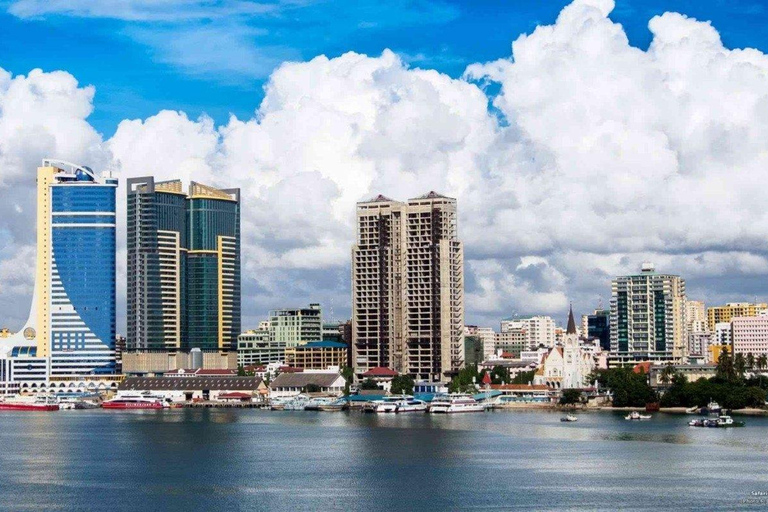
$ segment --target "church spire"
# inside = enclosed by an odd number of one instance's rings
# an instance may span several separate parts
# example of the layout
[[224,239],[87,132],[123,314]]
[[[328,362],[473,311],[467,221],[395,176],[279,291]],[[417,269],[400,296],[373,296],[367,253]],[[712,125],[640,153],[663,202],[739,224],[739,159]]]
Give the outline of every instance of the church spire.
[[566,334],[577,334],[575,321],[574,319],[572,307],[572,303],[571,302],[569,313],[567,328]]

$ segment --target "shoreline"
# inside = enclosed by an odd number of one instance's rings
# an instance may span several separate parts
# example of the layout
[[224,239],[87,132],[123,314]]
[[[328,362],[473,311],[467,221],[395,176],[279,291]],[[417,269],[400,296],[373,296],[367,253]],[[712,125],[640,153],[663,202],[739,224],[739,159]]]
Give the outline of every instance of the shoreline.
[[[522,410],[550,410],[554,412],[577,412],[581,413],[598,412],[618,412],[645,411],[645,407],[612,407],[608,406],[588,407],[583,407],[561,406],[557,404],[545,404],[522,403],[518,404],[506,404],[502,406],[493,407],[493,410],[507,411]],[[746,408],[743,409],[729,411],[731,415],[750,416],[768,416],[768,409]],[[686,407],[662,407],[657,411],[651,411],[651,413],[657,412],[667,414],[693,416],[699,416],[698,413],[691,414],[686,412]]]

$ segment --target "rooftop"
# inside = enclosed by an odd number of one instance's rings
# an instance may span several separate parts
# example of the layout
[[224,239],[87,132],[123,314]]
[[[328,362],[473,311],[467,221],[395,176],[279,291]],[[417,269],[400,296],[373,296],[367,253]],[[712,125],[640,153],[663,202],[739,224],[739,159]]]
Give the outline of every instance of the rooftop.
[[296,373],[282,373],[275,378],[270,384],[270,388],[303,388],[310,384],[316,385],[320,387],[330,387],[342,376],[338,373],[314,373],[298,372]]
[[192,377],[183,379],[160,377],[128,377],[119,386],[118,390],[183,391],[206,390],[225,390],[229,391],[240,390],[252,391],[257,389],[262,380],[258,377],[240,377],[236,376],[216,377]]
[[363,377],[392,377],[400,375],[398,372],[392,369],[385,367],[376,367],[369,370],[362,374]]

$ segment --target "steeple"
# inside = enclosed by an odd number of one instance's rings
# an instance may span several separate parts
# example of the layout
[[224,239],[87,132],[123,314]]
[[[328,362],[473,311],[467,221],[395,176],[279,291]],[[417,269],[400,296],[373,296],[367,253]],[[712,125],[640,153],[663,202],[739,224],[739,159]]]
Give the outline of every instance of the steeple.
[[572,305],[571,303],[570,307],[567,327],[566,334],[577,334],[575,321],[573,314]]

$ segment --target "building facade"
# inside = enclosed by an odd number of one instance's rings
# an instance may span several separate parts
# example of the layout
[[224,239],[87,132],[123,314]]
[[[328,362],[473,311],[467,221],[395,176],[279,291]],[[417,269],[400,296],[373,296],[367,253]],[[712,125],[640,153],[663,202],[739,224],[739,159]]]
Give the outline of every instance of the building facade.
[[744,355],[750,353],[756,357],[760,355],[768,355],[768,315],[758,315],[760,316],[734,317],[731,320],[732,332],[731,330],[732,340],[733,354],[740,353]]
[[589,386],[588,378],[597,366],[592,352],[580,345],[574,317],[571,308],[566,330],[563,336],[562,346],[553,347],[543,356],[541,362],[534,375],[533,385],[543,385],[557,389],[582,388]]
[[690,300],[686,300],[685,305],[685,317],[686,329],[688,333],[695,333],[709,331],[708,327],[706,307],[704,301]]
[[764,303],[727,303],[726,305],[707,308],[707,323],[709,331],[714,332],[716,323],[730,322],[733,317],[752,317],[768,310],[768,304]]
[[458,240],[457,209],[456,200],[432,192],[404,203],[381,196],[357,204],[357,240],[352,249],[352,298],[353,312],[352,341],[354,352],[353,363],[358,376],[375,367],[388,367],[417,378],[438,381],[461,368],[464,362],[464,309],[463,244]]
[[611,346],[610,358],[611,364],[622,364],[642,361],[665,362],[682,362],[686,350],[685,325],[685,282],[680,276],[656,273],[653,265],[645,262],[639,274],[618,277],[612,281],[611,316],[610,320]]
[[606,310],[596,309],[593,314],[587,316],[587,338],[598,340],[601,349],[606,352],[610,351],[610,310]]
[[118,181],[107,173],[97,176],[90,168],[56,160],[45,160],[37,172],[37,251],[35,289],[29,317],[22,331],[0,340],[0,355],[7,359],[1,363],[2,378],[32,385],[53,381],[60,382],[115,374],[116,298],[115,282],[116,268],[115,196]]
[[259,365],[280,362],[284,361],[285,351],[285,347],[279,348],[275,348],[270,344],[269,333],[269,329],[264,329],[260,328],[242,333],[238,337],[237,359],[239,366]]
[[274,310],[269,313],[270,331],[270,341],[273,345],[285,348],[294,347],[304,342],[321,341],[323,332],[322,313],[320,305],[315,303],[306,308],[289,308]]
[[235,349],[240,328],[241,303],[240,278],[240,204],[239,189],[219,189],[192,182],[187,193],[183,191],[181,180],[155,182],[152,177],[128,179],[127,196],[127,247],[128,257],[127,346],[129,350],[174,351],[198,348],[204,351],[226,351]]
[[526,350],[534,350],[539,347],[551,347],[555,345],[556,341],[556,325],[554,319],[548,316],[533,316],[528,318],[508,319],[502,321],[500,327],[500,333],[508,333],[517,332],[519,336],[524,332],[527,342],[527,346]]
[[347,364],[347,345],[343,343],[325,340],[304,343],[285,349],[285,362],[287,366],[304,369],[317,370],[323,370],[332,367],[339,368]]

